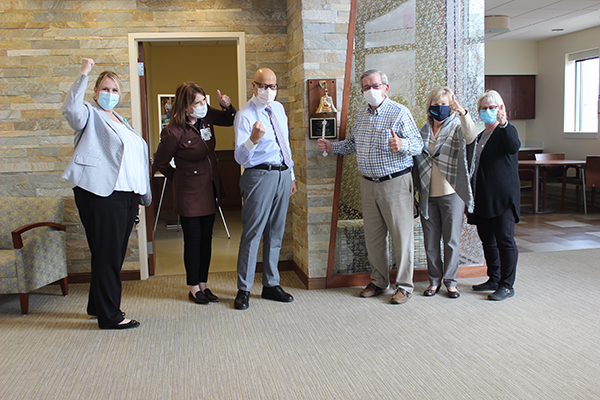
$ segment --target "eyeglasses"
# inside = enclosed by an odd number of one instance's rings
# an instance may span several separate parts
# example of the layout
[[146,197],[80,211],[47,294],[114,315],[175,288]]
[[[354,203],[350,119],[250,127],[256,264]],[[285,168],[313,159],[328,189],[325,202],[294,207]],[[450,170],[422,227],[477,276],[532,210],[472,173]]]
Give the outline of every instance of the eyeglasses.
[[376,84],[369,85],[365,85],[362,87],[362,91],[364,92],[369,90],[371,89],[375,89],[377,90],[381,88],[386,85],[379,83],[374,83]]
[[500,108],[496,105],[492,105],[492,106],[485,107],[481,107],[480,111],[481,110],[486,111],[489,110],[487,109],[492,110]]
[[278,86],[277,84],[273,84],[259,83],[255,81],[253,81],[256,86],[261,89],[266,90],[266,89],[277,90]]

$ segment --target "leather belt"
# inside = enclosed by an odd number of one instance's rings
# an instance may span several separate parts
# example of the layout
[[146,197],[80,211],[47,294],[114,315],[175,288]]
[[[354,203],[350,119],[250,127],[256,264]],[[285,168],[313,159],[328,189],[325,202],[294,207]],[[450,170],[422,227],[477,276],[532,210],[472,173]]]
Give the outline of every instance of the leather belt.
[[273,171],[271,170],[284,171],[288,169],[288,167],[284,164],[277,165],[269,164],[260,164],[253,167],[247,168],[245,169],[257,169],[266,170]]
[[370,181],[377,182],[381,182],[385,181],[401,176],[410,172],[412,168],[410,167],[403,170],[387,175],[377,178],[372,178],[370,177],[364,176],[362,177]]

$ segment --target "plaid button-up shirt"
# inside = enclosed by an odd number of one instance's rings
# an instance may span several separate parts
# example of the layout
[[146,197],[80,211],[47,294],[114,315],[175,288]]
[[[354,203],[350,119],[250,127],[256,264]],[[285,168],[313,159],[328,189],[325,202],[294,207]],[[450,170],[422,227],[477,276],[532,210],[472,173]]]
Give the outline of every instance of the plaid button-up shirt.
[[[356,152],[359,172],[364,176],[372,178],[377,178],[397,172],[413,166],[413,156],[421,153],[423,146],[422,139],[410,112],[406,107],[386,97],[379,107],[373,110],[367,105],[362,106],[357,114],[356,120],[349,138],[345,140],[332,144],[332,152],[342,155],[346,155]],[[391,152],[387,140],[391,138],[391,128],[402,139],[403,143],[401,150],[395,153]]]

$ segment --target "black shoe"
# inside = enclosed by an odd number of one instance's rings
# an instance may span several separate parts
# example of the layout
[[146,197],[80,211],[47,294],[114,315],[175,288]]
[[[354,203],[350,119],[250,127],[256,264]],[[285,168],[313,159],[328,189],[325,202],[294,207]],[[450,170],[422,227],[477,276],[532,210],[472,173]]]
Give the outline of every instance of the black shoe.
[[202,291],[197,291],[195,297],[190,291],[188,295],[188,296],[191,301],[193,301],[198,304],[208,304],[209,300]]
[[498,287],[498,283],[495,283],[489,280],[486,282],[481,284],[475,285],[472,286],[473,290],[476,291],[494,291],[499,288]]
[[236,297],[234,301],[234,308],[240,310],[244,310],[249,308],[249,299],[250,291],[238,290],[237,296]]
[[140,326],[139,322],[135,320],[130,320],[128,323],[122,324],[113,325],[108,327],[100,327],[100,329],[111,330],[118,330],[131,329],[136,328]]
[[455,291],[450,291],[448,290],[447,294],[449,298],[454,299],[458,298],[460,297],[460,293],[457,288],[457,290]]
[[263,287],[262,294],[262,298],[268,299],[281,302],[293,302],[294,299],[293,296],[287,293],[279,286],[275,286],[273,287]]
[[487,296],[489,300],[500,301],[514,296],[514,289],[509,289],[505,287],[502,287],[497,289],[494,293],[493,293]]
[[219,298],[210,291],[210,289],[206,288],[203,292],[206,297],[208,298],[209,302],[219,302]]
[[424,296],[429,297],[433,296],[439,292],[441,287],[441,285],[434,290],[432,289],[426,289],[423,293]]

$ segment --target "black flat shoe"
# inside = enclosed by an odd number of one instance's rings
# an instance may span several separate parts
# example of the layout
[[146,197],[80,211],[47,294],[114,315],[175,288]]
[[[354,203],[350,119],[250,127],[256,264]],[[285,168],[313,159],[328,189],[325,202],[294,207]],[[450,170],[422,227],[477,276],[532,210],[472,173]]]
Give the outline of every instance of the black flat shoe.
[[204,295],[208,298],[209,302],[219,302],[219,298],[210,291],[211,290],[207,288],[203,291],[204,293]]
[[293,296],[286,292],[279,286],[272,287],[263,287],[262,293],[261,297],[263,298],[281,302],[293,302]]
[[504,287],[500,287],[493,293],[489,295],[488,294],[488,299],[491,300],[496,301],[500,301],[513,297],[515,293],[513,289],[509,289]]
[[195,297],[190,291],[188,295],[188,296],[191,301],[193,301],[198,304],[208,304],[209,302],[209,300],[202,291],[197,291]]
[[457,288],[457,290],[455,291],[448,291],[448,293],[447,294],[449,298],[454,299],[458,298],[460,297],[460,293]]
[[135,320],[131,320],[127,323],[123,324],[119,324],[108,327],[100,327],[100,329],[111,330],[118,330],[131,329],[136,328],[140,326],[139,322]]
[[429,297],[433,296],[439,292],[441,287],[441,285],[434,290],[432,289],[426,289],[423,293],[423,295]]
[[240,310],[244,310],[249,308],[249,299],[250,291],[238,290],[237,296],[236,297],[234,301],[234,308]]

